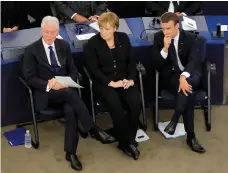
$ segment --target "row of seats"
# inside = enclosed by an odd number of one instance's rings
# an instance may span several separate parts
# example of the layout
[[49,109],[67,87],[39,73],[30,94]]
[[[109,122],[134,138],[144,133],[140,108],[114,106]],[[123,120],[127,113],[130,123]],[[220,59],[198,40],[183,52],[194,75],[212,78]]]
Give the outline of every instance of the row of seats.
[[[198,35],[201,48],[201,61],[203,65],[204,70],[202,80],[202,85],[200,89],[195,92],[196,104],[196,108],[201,108],[204,112],[206,129],[209,131],[211,130],[211,105],[210,98],[211,74],[215,71],[214,64],[210,64],[210,62],[206,59],[205,55],[206,51],[206,40],[202,37]],[[38,132],[37,123],[49,120],[57,119],[62,118],[62,109],[56,109],[50,108],[37,112],[35,112],[33,100],[33,93],[31,88],[27,85],[22,76],[18,76],[23,85],[27,88],[28,92],[28,96],[30,100],[31,109],[33,120],[32,125],[33,123],[34,135],[35,139],[32,141],[33,147],[37,149],[39,146],[39,137]],[[152,107],[153,113],[154,131],[158,130],[159,114],[159,109],[164,108],[164,102],[166,107],[171,103],[175,102],[175,96],[165,90],[162,90],[159,84],[159,72],[160,71],[156,70],[156,97],[155,102]],[[93,120],[96,124],[96,118],[98,114],[108,111],[105,107],[105,103],[101,102],[93,87],[93,81],[90,74],[89,70],[84,66],[83,68],[85,76],[79,74],[80,78],[77,82],[79,83],[82,78],[86,78],[90,84],[88,89],[90,94],[90,109]],[[139,127],[143,129],[143,130],[147,130],[147,117],[146,113],[144,99],[143,82],[143,75],[145,75],[146,71],[142,64],[139,63],[135,65],[138,72],[139,82],[138,82],[140,90],[142,102],[142,123],[139,119]],[[79,126],[79,132],[84,139],[88,134],[83,132],[83,129]],[[27,125],[32,123],[27,123],[23,124],[16,125],[20,127]],[[81,97],[81,91],[82,90],[78,89],[79,94]],[[171,107],[169,105],[168,108],[173,108]],[[23,58],[23,55],[20,57]]]

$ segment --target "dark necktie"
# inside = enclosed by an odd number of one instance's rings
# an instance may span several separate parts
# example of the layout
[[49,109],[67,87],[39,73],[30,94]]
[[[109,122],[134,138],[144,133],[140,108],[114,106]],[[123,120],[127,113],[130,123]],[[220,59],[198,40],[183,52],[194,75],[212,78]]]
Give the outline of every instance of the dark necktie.
[[177,57],[176,50],[174,44],[174,38],[173,40],[172,38],[171,43],[169,47],[168,53],[169,53],[172,59],[175,69],[179,69],[179,67],[177,61]]
[[177,2],[178,1],[172,1],[174,6],[174,13],[179,12],[181,12],[179,10],[179,6]]
[[51,46],[47,47],[50,49],[50,56],[51,66],[54,73],[56,76],[58,74],[59,68],[55,54],[53,50],[53,47]]

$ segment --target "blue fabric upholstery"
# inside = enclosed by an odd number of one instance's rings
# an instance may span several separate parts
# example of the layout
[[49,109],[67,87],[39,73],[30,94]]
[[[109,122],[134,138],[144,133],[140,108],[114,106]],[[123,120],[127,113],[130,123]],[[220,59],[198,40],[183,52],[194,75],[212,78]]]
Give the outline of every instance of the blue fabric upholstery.
[[[161,92],[160,99],[168,100],[171,101],[175,100],[176,96],[173,95],[173,94],[166,90],[162,90]],[[207,95],[205,91],[203,90],[198,90],[200,91],[196,91],[195,94],[196,94],[195,98],[197,101],[201,101],[207,99]]]

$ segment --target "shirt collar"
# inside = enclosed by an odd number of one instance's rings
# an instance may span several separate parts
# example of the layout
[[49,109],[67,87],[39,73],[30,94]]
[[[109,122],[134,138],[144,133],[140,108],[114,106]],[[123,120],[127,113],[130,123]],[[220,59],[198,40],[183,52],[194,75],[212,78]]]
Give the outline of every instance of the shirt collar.
[[55,48],[55,46],[54,42],[50,45],[49,45],[46,43],[45,42],[42,37],[42,41],[45,49],[49,49],[49,46],[52,46],[54,51]]
[[180,32],[178,29],[178,33],[177,36],[173,39],[176,41],[178,41],[179,40]]

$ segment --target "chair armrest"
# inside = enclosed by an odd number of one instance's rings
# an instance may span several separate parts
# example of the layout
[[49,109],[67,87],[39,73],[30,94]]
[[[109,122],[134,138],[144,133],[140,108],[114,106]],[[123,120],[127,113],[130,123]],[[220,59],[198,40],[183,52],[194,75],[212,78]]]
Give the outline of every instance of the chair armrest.
[[136,67],[137,71],[143,75],[147,74],[146,73],[146,70],[144,66],[142,66],[144,65],[139,62],[137,65],[136,63]]
[[86,66],[83,66],[83,69],[90,82],[92,82],[92,78],[91,75]]
[[81,73],[78,72],[78,80],[77,78],[78,81],[82,81],[83,77]]
[[23,78],[19,76],[19,79],[24,86],[28,89],[30,94],[32,94],[32,91],[30,87],[28,86]]
[[213,74],[211,75],[216,75],[216,67],[215,63],[211,63],[207,60],[206,59],[207,68],[207,72]]

